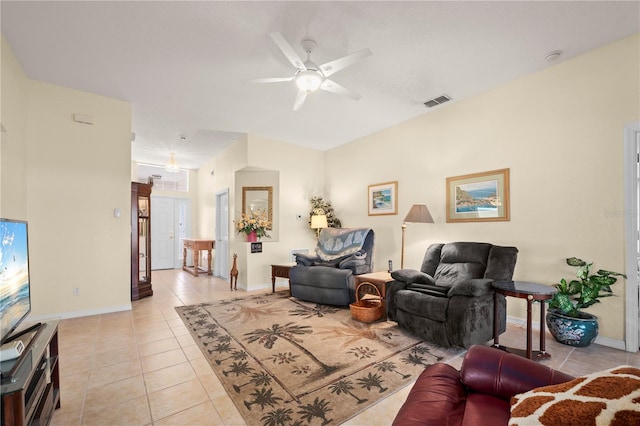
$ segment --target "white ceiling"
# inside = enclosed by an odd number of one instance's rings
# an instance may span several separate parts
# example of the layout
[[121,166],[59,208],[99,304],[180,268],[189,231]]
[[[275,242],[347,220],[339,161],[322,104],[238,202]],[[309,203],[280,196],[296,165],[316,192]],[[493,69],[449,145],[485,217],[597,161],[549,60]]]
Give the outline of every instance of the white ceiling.
[[[0,1],[2,32],[29,78],[129,101],[133,112],[132,160],[154,164],[165,164],[172,151],[181,167],[196,168],[246,132],[325,151],[429,111],[422,102],[445,93],[453,98],[452,103],[551,65],[543,59],[549,51],[562,50],[560,61],[640,31],[640,2],[585,2],[495,1],[331,2],[113,1],[101,2],[65,1]],[[300,41],[310,37],[319,43],[311,58],[320,64],[368,47],[374,55],[331,76],[334,81],[363,96],[359,101],[321,91],[311,94],[300,111],[291,111],[296,94],[293,83],[249,84],[242,80],[266,77],[291,77],[294,69],[268,35],[279,31],[304,59]]]

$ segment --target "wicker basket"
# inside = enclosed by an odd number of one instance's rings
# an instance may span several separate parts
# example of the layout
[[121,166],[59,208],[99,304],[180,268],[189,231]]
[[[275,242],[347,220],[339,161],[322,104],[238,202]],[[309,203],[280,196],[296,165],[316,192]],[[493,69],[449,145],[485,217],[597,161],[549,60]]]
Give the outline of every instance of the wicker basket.
[[[352,318],[360,322],[369,323],[376,321],[382,318],[384,314],[384,306],[381,294],[378,288],[373,284],[369,282],[361,282],[356,289],[356,302],[351,304],[350,307]],[[369,288],[373,288],[374,293],[363,293]]]

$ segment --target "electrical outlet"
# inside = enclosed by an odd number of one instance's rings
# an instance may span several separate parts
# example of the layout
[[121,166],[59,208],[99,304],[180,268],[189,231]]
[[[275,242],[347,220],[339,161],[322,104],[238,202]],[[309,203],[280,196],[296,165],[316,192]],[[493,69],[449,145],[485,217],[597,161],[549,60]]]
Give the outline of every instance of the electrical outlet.
[[73,290],[73,294],[74,296],[78,296],[80,293],[80,289],[78,287],[74,287]]

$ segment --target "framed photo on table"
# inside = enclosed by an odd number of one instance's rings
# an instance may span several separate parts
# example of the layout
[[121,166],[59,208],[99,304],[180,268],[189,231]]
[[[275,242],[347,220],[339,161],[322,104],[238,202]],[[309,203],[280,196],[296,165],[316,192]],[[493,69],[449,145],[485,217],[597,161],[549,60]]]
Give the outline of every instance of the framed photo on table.
[[381,215],[397,215],[397,206],[398,200],[397,195],[398,185],[398,181],[392,181],[368,186],[368,216]]
[[446,194],[447,222],[474,222],[497,221],[510,221],[509,196],[509,168],[485,172],[452,177],[446,179]]

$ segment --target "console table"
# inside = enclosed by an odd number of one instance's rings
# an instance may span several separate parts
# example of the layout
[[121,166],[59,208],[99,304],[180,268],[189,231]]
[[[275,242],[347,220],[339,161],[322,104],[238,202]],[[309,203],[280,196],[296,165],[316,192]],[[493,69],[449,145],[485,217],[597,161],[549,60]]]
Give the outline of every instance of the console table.
[[[188,272],[197,277],[200,269],[208,275],[214,275],[211,268],[212,262],[212,251],[215,245],[215,240],[195,239],[183,239],[183,270]],[[199,267],[200,250],[207,250],[208,254],[207,259],[207,269]],[[193,261],[194,265],[193,268],[187,266],[187,250],[193,250]]]
[[[496,281],[492,283],[495,290],[494,297],[494,347],[525,356],[529,359],[534,359],[539,360],[551,357],[545,350],[545,300],[551,299],[557,291],[555,288],[541,284],[522,281]],[[526,347],[526,352],[517,349],[513,349],[500,346],[499,341],[498,318],[498,294],[525,299],[527,300],[527,329],[526,334],[527,338]],[[532,303],[535,301],[540,301],[540,334],[539,351],[532,351]]]

